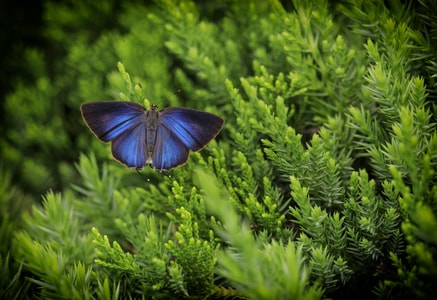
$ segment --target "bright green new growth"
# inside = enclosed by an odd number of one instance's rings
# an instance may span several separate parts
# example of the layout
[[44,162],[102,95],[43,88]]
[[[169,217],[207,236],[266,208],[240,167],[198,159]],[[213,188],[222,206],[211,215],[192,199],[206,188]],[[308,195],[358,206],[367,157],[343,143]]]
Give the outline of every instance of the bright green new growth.
[[[408,6],[391,0],[387,7],[380,1],[348,1],[339,5],[322,1],[293,1],[284,5],[277,1],[234,1],[214,6],[192,2],[167,0],[149,6],[127,2],[120,8],[110,1],[99,8],[90,3],[76,2],[72,7],[51,3],[46,7],[47,35],[67,50],[61,67],[54,63],[51,75],[37,50],[29,52],[30,70],[38,75],[34,85],[18,84],[15,92],[6,99],[5,111],[11,116],[11,125],[2,144],[2,156],[8,158],[0,170],[2,297],[9,298],[31,294],[43,298],[111,299],[148,298],[191,298],[306,299],[368,297],[391,298],[436,298],[434,283],[437,276],[437,227],[436,184],[437,142],[433,101],[437,95],[435,46],[437,17],[430,1]],[[99,143],[83,126],[78,107],[85,101],[128,100],[149,106],[185,106],[213,112],[227,120],[223,132],[200,153],[192,153],[187,164],[167,174],[146,168],[138,174],[112,161],[108,145]],[[54,182],[61,192],[46,192],[41,205],[34,204],[29,212],[22,214],[20,206],[30,202],[32,191],[49,188]],[[23,170],[20,182],[13,182],[11,172],[19,166]],[[85,30],[82,24],[93,22],[96,33]],[[111,29],[105,29],[105,20],[113,20]]]

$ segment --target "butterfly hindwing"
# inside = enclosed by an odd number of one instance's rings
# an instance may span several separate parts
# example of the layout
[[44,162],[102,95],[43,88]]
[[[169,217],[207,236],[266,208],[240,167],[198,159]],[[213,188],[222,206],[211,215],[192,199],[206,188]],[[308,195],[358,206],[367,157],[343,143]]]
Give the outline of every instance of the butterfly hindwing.
[[224,120],[213,114],[201,111],[190,109],[175,107],[164,109],[160,114],[160,124],[162,125],[175,134],[182,143],[191,150],[198,151],[204,147],[219,133],[224,123]]
[[146,156],[145,146],[146,126],[145,122],[140,122],[135,125],[130,127],[130,128],[119,135],[112,141],[111,150],[114,157],[116,159],[124,164],[129,167],[133,167],[138,169],[143,167],[146,163],[148,159]]
[[169,170],[173,168],[183,164],[187,161],[189,154],[189,150],[175,134],[171,131],[162,125],[158,125],[154,151],[152,161],[152,168],[160,170]]
[[117,137],[130,128],[134,127],[139,123],[143,121],[146,110],[139,104],[128,102],[109,101],[107,102],[94,102],[83,104],[81,108],[82,115],[86,123],[93,133],[102,141],[107,142],[112,140]]

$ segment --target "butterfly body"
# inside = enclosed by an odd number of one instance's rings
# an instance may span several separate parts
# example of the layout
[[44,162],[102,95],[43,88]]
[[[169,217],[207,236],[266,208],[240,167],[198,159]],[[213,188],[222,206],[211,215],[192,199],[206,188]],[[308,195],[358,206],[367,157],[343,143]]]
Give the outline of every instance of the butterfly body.
[[140,169],[149,163],[154,169],[163,170],[170,170],[185,163],[189,155],[189,150],[200,151],[220,132],[225,120],[213,114],[196,110],[178,107],[170,107],[161,111],[154,105],[148,110],[137,103],[116,101],[94,102],[83,104],[81,108],[83,119],[93,133],[103,142],[112,142],[111,150],[115,159],[129,167]]
[[145,119],[147,131],[146,129],[146,150],[148,159],[146,162],[151,164],[152,162],[150,158],[153,156],[157,132],[157,125],[159,122],[159,113],[154,105],[153,107],[152,105],[152,109],[148,111],[146,111],[146,115]]

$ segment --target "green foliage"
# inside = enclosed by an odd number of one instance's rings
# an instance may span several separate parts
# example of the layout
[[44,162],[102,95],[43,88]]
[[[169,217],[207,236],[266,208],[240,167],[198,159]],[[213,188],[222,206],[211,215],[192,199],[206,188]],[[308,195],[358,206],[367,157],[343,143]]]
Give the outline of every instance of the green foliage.
[[[0,228],[1,298],[18,299],[30,295],[46,299],[63,298],[92,299],[175,298],[198,299],[211,298],[292,299],[349,298],[359,294],[367,298],[435,298],[437,227],[437,145],[435,109],[437,60],[436,41],[437,8],[431,1],[403,4],[399,1],[342,1],[339,5],[326,1],[255,1],[200,2],[166,0],[153,3],[107,1],[99,6],[88,1],[46,3],[44,35],[51,46],[50,62],[44,49],[28,49],[24,58],[32,82],[20,79],[2,104],[9,121],[2,123],[0,183]],[[107,99],[130,101],[146,105],[185,106],[213,112],[226,119],[225,129],[200,153],[192,153],[185,166],[162,174],[148,167],[136,173],[111,159],[109,145],[98,142],[82,122],[78,106],[84,102]]]
[[214,267],[216,262],[215,255],[215,246],[214,237],[212,233],[209,241],[200,239],[199,234],[198,223],[193,221],[192,217],[190,212],[182,208],[176,210],[181,223],[178,227],[178,230],[175,234],[175,241],[171,240],[165,244],[166,248],[174,258],[174,262],[170,265],[174,269],[178,264],[178,269],[183,270],[185,279],[186,289],[196,294],[201,294],[208,290],[212,287],[214,271]]
[[266,234],[261,234],[258,239],[255,239],[247,222],[242,222],[238,211],[227,198],[229,197],[219,190],[219,182],[206,172],[201,170],[197,171],[199,184],[205,192],[209,210],[222,220],[222,225],[217,228],[218,233],[227,244],[227,249],[220,251],[218,255],[219,265],[219,274],[230,280],[234,286],[250,299],[317,299],[321,297],[322,290],[316,286],[307,286],[309,273],[304,264],[301,248],[289,240],[285,246],[282,242],[273,241],[269,243]]
[[6,299],[27,299],[23,296],[28,293],[30,284],[27,282],[23,284],[21,279],[22,273],[22,266],[17,267],[11,259],[11,257],[8,253],[3,260],[3,253],[0,257],[0,266],[1,264],[0,273],[0,297]]

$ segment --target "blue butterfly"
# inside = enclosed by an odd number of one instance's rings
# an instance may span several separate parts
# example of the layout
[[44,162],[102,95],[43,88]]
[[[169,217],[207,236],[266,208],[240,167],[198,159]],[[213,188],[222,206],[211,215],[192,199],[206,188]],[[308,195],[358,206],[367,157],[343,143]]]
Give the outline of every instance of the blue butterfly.
[[189,150],[198,151],[204,148],[222,129],[224,120],[214,114],[186,108],[172,107],[159,111],[156,105],[152,105],[149,111],[142,106],[132,102],[111,101],[109,102],[92,102],[81,105],[81,110],[84,121],[97,138],[104,142],[112,141],[111,150],[114,158],[128,167],[140,169],[149,163],[156,170],[170,170],[185,163],[188,159]]

